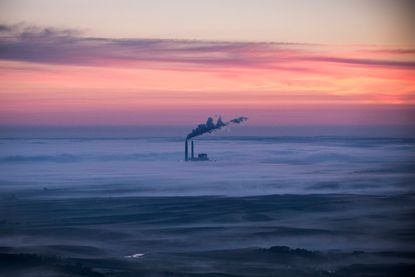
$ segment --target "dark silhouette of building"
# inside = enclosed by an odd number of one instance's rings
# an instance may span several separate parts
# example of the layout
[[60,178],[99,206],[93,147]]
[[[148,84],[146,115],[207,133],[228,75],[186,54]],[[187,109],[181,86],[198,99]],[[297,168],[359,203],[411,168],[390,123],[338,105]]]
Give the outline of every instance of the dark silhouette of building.
[[209,159],[207,154],[205,153],[199,153],[197,157],[195,157],[194,146],[194,142],[192,139],[191,144],[191,156],[189,160],[188,145],[188,140],[185,140],[185,161],[208,161]]

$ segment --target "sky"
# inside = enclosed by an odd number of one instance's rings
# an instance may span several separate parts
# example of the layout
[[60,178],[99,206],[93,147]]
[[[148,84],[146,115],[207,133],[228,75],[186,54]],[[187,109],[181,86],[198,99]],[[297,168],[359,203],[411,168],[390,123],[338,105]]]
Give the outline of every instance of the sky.
[[261,0],[153,0],[143,1],[115,0],[63,1],[43,0],[0,0],[0,124],[43,125],[182,125],[198,123],[210,115],[222,114],[225,118],[248,116],[252,125],[406,125],[415,123],[415,40],[411,1],[365,0],[297,0],[283,1]]

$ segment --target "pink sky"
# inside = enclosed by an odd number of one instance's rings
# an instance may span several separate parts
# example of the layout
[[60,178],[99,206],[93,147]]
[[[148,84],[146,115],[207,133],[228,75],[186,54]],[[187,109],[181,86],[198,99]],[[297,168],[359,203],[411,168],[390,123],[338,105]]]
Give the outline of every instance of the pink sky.
[[415,105],[415,47],[403,40],[396,44],[342,43],[297,43],[252,41],[249,37],[245,40],[146,38],[141,37],[125,38],[91,36],[76,30],[53,27],[40,27],[21,23],[17,24],[2,24],[0,30],[0,124],[127,124],[156,125],[171,124],[182,125],[202,121],[209,115],[221,114],[230,117],[242,115],[250,117],[250,124],[414,124]]

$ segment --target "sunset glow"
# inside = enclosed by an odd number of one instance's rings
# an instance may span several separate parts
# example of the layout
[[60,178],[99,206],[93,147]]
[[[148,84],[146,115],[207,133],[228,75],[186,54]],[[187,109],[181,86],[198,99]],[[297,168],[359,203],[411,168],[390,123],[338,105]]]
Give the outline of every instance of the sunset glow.
[[[371,123],[408,124],[413,123],[415,96],[415,51],[411,44],[376,44],[298,43],[252,41],[249,37],[244,41],[204,39],[177,39],[119,38],[99,37],[69,29],[33,26],[26,23],[1,25],[0,46],[0,95],[1,103],[0,124],[188,124],[194,116],[203,118],[208,114],[242,112],[251,116],[253,124],[306,124],[310,122],[325,124],[352,124]],[[356,112],[371,113],[371,119],[356,117]],[[305,111],[310,111],[307,119],[300,115]],[[396,111],[392,117],[388,112],[389,107]],[[349,114],[346,119],[340,114]],[[332,109],[342,111],[337,114]],[[266,113],[266,118],[259,119]]]

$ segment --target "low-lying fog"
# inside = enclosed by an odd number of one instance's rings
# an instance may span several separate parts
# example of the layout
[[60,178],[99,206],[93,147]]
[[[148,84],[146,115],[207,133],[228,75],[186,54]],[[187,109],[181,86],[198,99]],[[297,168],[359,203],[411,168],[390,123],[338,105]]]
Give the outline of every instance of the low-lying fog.
[[[0,140],[0,245],[3,253],[33,253],[41,255],[78,259],[93,269],[100,267],[91,262],[98,258],[137,264],[137,268],[151,271],[152,266],[168,259],[177,266],[177,272],[217,272],[237,274],[238,262],[229,257],[239,257],[241,262],[257,256],[259,267],[272,269],[276,262],[271,259],[276,255],[303,255],[304,253],[272,246],[285,246],[329,253],[336,251],[348,256],[335,260],[307,261],[322,269],[331,269],[356,263],[359,259],[368,263],[413,262],[413,256],[375,254],[390,251],[394,253],[413,253],[414,238],[413,217],[415,211],[414,196],[415,140],[410,138],[336,137],[330,136],[240,137],[224,137],[210,136],[195,139],[195,153],[208,153],[211,162],[184,162],[184,140],[178,137],[132,138],[5,138]],[[119,264],[108,266],[128,271],[128,266]],[[363,251],[370,253],[356,258],[353,251]],[[269,252],[252,253],[250,249],[264,249]],[[172,264],[166,263],[162,270],[171,270]],[[224,266],[220,263],[234,263],[235,267]]]

